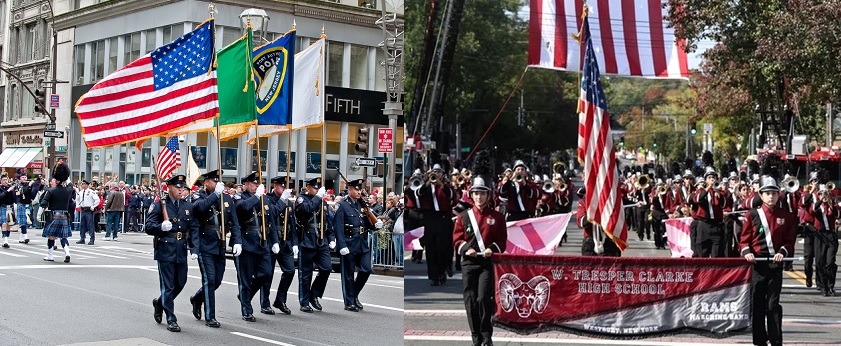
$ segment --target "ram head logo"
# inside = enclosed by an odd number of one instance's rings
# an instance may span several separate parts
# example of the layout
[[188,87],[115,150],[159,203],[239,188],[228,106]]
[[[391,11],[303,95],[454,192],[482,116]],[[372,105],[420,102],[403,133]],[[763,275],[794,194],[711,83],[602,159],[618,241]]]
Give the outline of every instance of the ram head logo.
[[526,318],[530,316],[533,311],[539,314],[544,312],[548,306],[550,294],[550,282],[545,276],[536,276],[524,284],[521,279],[514,274],[508,273],[502,275],[498,283],[501,306],[505,312],[510,312],[515,309],[520,318]]

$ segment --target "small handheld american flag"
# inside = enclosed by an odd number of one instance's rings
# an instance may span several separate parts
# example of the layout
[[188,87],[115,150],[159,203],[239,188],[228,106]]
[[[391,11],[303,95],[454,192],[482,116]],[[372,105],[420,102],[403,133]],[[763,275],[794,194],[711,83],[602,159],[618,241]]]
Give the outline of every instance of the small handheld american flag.
[[162,149],[158,157],[155,167],[156,174],[163,180],[167,180],[172,177],[172,175],[176,168],[181,167],[181,156],[177,137],[172,137]]

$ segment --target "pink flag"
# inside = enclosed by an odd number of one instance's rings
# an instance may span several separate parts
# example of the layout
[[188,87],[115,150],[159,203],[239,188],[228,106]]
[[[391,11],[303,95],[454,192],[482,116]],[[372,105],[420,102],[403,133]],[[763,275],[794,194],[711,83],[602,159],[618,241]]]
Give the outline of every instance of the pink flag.
[[666,230],[666,235],[668,239],[669,245],[673,258],[684,257],[688,258],[692,257],[693,253],[691,249],[690,225],[693,220],[690,216],[685,218],[669,219],[665,220]]
[[544,255],[552,255],[557,247],[567,228],[572,214],[568,213],[565,214],[558,214],[537,218],[533,218],[507,223],[508,235],[508,240],[506,253],[511,254]]
[[407,232],[404,235],[404,247],[405,251],[423,250],[423,248],[420,244],[419,239],[423,236],[424,232],[424,227],[420,227]]

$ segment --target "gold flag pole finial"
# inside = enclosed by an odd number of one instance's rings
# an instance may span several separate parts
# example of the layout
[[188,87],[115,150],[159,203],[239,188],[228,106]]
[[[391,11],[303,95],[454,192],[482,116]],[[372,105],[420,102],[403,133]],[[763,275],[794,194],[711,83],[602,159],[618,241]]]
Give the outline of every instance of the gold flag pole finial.
[[325,26],[324,24],[322,25],[321,38],[325,38],[326,37],[325,30]]
[[293,19],[292,28],[295,29],[296,29],[296,21],[297,20]]

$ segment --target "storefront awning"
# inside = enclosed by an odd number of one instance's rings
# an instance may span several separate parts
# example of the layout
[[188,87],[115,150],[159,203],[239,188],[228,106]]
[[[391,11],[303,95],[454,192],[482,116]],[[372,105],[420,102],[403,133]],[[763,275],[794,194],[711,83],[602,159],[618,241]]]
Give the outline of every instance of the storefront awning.
[[5,168],[21,168],[26,167],[42,150],[41,146],[34,148],[6,148],[0,155],[0,167]]

